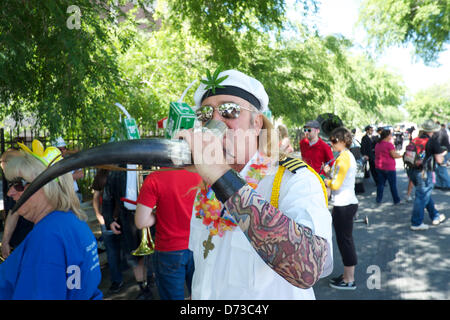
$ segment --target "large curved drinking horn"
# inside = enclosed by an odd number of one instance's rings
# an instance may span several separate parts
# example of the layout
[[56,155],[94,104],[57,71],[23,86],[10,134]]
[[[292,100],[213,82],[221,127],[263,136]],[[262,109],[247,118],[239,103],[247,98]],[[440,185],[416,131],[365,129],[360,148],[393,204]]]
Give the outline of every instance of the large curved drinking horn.
[[17,211],[33,194],[47,183],[56,178],[75,169],[107,164],[133,164],[150,165],[164,167],[181,168],[191,164],[191,152],[188,144],[182,140],[176,140],[158,139],[140,139],[108,143],[97,147],[82,151],[67,157],[49,167],[38,176],[32,182],[24,192],[13,208],[13,212]]

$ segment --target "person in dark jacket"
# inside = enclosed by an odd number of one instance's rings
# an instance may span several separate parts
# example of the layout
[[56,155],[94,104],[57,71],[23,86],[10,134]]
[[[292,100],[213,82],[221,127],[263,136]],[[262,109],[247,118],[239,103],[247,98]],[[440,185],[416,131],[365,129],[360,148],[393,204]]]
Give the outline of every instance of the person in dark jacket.
[[365,159],[369,162],[370,172],[375,183],[376,185],[377,183],[377,174],[375,166],[375,154],[374,150],[375,148],[375,144],[376,144],[372,135],[373,135],[374,130],[372,126],[369,125],[365,127],[365,129],[366,134],[362,137],[361,144],[361,153]]
[[[102,212],[105,223],[106,229],[112,231],[112,234],[104,236],[104,241],[107,251],[110,272],[114,274],[114,280],[110,290],[112,294],[123,286],[121,272],[121,251],[122,249],[127,262],[133,269],[134,274],[141,291],[137,298],[139,300],[149,300],[153,299],[152,292],[149,286],[150,281],[146,281],[144,269],[143,259],[132,255],[131,252],[139,246],[139,232],[134,222],[134,216],[135,212],[127,209],[121,199],[126,196],[127,178],[127,171],[116,170],[110,172],[103,190]],[[150,277],[153,273],[147,273]],[[107,231],[102,234],[107,234]]]

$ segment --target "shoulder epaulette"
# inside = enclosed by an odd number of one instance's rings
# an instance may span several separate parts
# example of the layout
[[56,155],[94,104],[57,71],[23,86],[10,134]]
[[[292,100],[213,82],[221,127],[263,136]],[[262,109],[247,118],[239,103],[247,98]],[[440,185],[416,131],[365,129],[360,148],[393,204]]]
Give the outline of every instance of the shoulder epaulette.
[[307,164],[305,163],[301,160],[297,158],[287,157],[284,159],[279,161],[279,165],[284,167],[293,173],[296,173],[297,170],[301,168],[307,167]]
[[325,200],[326,207],[328,207],[328,194],[323,180],[315,170],[309,166],[304,162],[297,158],[287,157],[284,159],[280,159],[279,164],[280,166],[285,168],[294,173],[299,169],[302,168],[306,168],[315,175],[318,179],[321,185],[323,192]]

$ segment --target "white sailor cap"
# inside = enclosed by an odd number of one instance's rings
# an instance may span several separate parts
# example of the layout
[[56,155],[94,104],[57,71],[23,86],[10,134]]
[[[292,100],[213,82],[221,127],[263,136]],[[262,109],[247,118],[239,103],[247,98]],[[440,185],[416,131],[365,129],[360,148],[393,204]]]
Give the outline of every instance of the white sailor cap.
[[[204,100],[208,97],[218,95],[230,95],[237,96],[249,102],[259,110],[262,114],[270,114],[270,111],[268,107],[269,98],[261,82],[237,70],[227,70],[219,73],[217,79],[227,76],[229,76],[220,83],[223,88],[216,87],[214,94],[211,89],[207,89],[207,85],[201,82],[194,95],[195,109],[199,108]],[[203,80],[207,80],[205,77]]]

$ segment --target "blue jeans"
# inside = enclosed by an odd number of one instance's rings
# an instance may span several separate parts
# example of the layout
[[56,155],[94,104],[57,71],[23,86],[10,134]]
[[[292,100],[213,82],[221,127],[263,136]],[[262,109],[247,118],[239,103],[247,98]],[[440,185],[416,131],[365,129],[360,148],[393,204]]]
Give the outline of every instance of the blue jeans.
[[113,234],[109,229],[109,231],[103,230],[102,234],[107,256],[108,266],[110,273],[111,282],[117,282],[119,283],[123,281],[121,262],[122,262],[121,255],[121,235],[117,235]]
[[184,300],[184,287],[185,281],[190,294],[191,292],[192,279],[194,271],[193,252],[188,249],[184,250],[163,252],[155,250],[153,257],[154,268],[156,277],[156,284],[158,288],[159,295],[161,300]]
[[413,183],[415,187],[415,197],[411,220],[411,224],[414,226],[417,226],[423,223],[425,207],[429,214],[430,219],[434,220],[439,218],[439,214],[435,207],[434,202],[431,196],[432,190],[434,185],[433,182],[433,171],[426,171],[424,178],[422,172],[422,171],[412,169],[407,171],[409,177]]
[[[435,185],[436,187],[445,188],[450,188],[450,178],[448,174],[448,170],[446,166],[437,165],[435,171],[436,177],[436,181]],[[447,154],[445,158],[445,161],[447,161]],[[444,165],[446,164],[444,163],[443,163]]]
[[[129,266],[134,267],[137,265],[138,261],[137,257],[132,256],[127,244],[124,238],[124,233],[117,235],[114,234],[111,230],[107,230],[105,226],[102,226],[102,236],[106,251],[108,264],[108,268],[110,273],[110,278],[111,282],[117,282],[119,283],[123,281],[123,277],[122,272],[128,268]],[[151,275],[152,271],[152,266],[150,262],[148,274]]]
[[396,204],[400,202],[400,198],[398,194],[396,183],[396,173],[395,169],[394,171],[383,170],[376,168],[377,174],[377,192],[376,201],[377,203],[381,203],[383,196],[385,181],[388,180],[394,204]]

